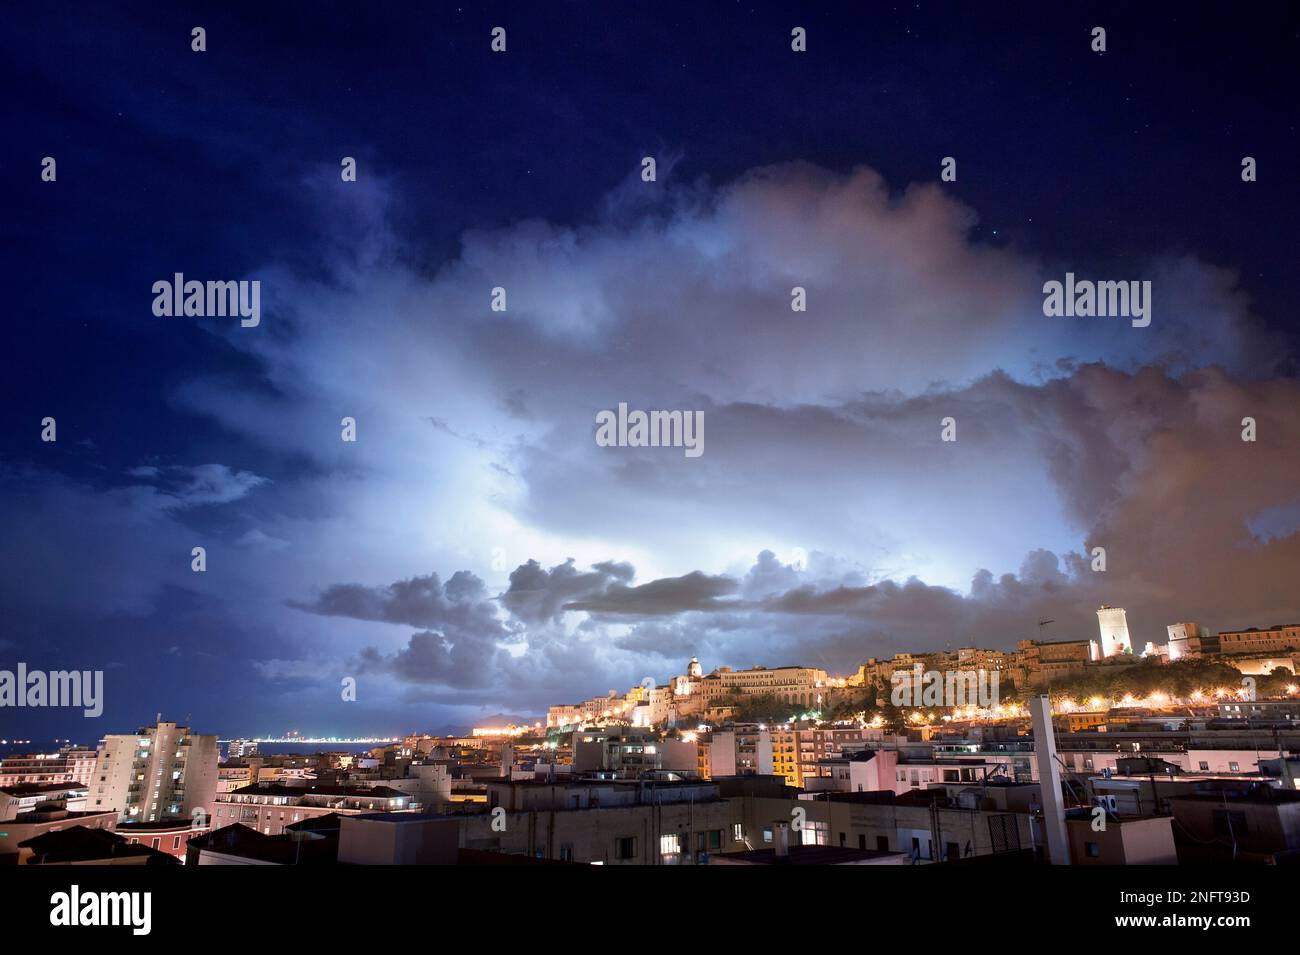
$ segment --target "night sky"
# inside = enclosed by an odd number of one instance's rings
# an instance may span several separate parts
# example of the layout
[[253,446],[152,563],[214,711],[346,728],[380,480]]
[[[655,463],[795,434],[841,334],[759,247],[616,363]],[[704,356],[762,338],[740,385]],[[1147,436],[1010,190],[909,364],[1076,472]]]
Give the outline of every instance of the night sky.
[[[1194,15],[1191,4],[874,4],[547,4],[121,4],[5,11],[0,50],[7,340],[0,419],[0,668],[103,669],[104,716],[57,709],[0,710],[0,736],[96,738],[165,716],[217,735],[438,731],[679,674],[694,653],[706,667],[799,663],[847,673],[869,656],[975,644],[1008,650],[1050,617],[1046,638],[1094,637],[1099,604],[1124,605],[1138,646],[1185,619],[1219,630],[1300,620],[1300,282],[1299,13],[1280,4]],[[705,453],[595,446],[593,416],[622,402],[634,408],[704,410]],[[1152,322],[1043,315],[1043,283],[1069,272],[1086,279],[1152,282]],[[197,280],[261,280],[262,321],[153,315],[151,284],[179,272]],[[792,27],[807,28],[808,52],[790,51]],[[956,418],[958,441],[940,442],[940,419]],[[207,548],[207,572],[191,572],[191,547]],[[490,51],[492,27],[507,29],[507,53]],[[641,157],[657,158],[657,182],[641,181]],[[791,312],[794,285],[807,288],[808,312]],[[492,287],[508,289],[507,312],[489,308]],[[957,159],[957,182],[939,181],[944,156]],[[342,417],[356,417],[358,441],[340,440]],[[207,29],[207,52],[191,52],[192,27]],[[1259,181],[1242,182],[1242,157],[1256,158]],[[342,157],[356,157],[357,182],[341,181]],[[357,679],[357,701],[341,702],[340,680]],[[1257,419],[1258,440],[1241,441],[1242,417]],[[1106,53],[1090,49],[1093,26],[1107,29]],[[40,440],[45,416],[57,419],[57,442]],[[44,156],[57,159],[57,181],[41,181]]]

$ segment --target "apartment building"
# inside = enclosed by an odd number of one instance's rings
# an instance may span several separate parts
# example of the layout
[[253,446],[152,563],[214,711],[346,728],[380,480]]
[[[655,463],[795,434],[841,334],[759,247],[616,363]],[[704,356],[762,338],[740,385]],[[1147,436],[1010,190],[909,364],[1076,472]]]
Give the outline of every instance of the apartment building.
[[609,772],[633,776],[650,771],[665,771],[694,775],[698,769],[698,749],[695,741],[669,738],[660,738],[647,734],[631,731],[608,733],[598,732],[574,733],[573,746],[573,769],[581,773]]
[[117,819],[116,812],[92,812],[85,809],[89,791],[83,783],[30,783],[0,788],[0,865],[9,862],[23,863],[32,853],[21,845],[27,841],[59,830],[79,826],[89,829],[114,829]]
[[805,775],[803,788],[810,792],[853,792],[886,790],[897,791],[898,779],[896,772],[899,754],[897,750],[865,750],[822,760],[816,765],[816,773]]
[[1245,788],[1223,789],[1173,797],[1168,801],[1176,823],[1175,829],[1179,858],[1181,863],[1226,862],[1268,864],[1279,862],[1279,857],[1292,858],[1300,851],[1300,792],[1260,784]]
[[606,865],[683,865],[703,863],[713,853],[749,848],[739,839],[737,807],[730,801],[720,798],[716,784],[702,781],[641,780],[621,782],[582,780],[568,782],[488,781],[486,812],[462,817],[461,848],[526,855],[533,858]]
[[1066,821],[1071,865],[1176,865],[1178,860],[1171,817],[1166,815],[1136,816],[1121,816],[1105,811],[1105,826],[1097,826],[1098,818],[1093,810],[1085,808],[1071,812]]
[[1285,700],[1232,701],[1217,704],[1218,718],[1227,721],[1250,721],[1258,723],[1300,727],[1300,700],[1289,699]]
[[779,787],[764,781],[727,780],[720,785],[721,794],[738,804],[741,837],[753,849],[773,847],[778,827],[796,818],[795,810],[801,810],[799,837],[803,845],[821,845],[882,852],[902,852],[915,864],[958,860],[1034,849],[1034,835],[1030,812],[954,804],[942,788],[898,796],[891,792],[832,792],[795,798],[779,795]]
[[748,775],[771,775],[774,771],[773,747],[772,736],[768,729],[755,724],[737,724],[722,730],[713,732],[710,751],[710,773],[712,778]]
[[813,725],[800,726],[797,736],[799,770],[797,780],[792,785],[803,785],[807,779],[821,775],[819,765],[822,761],[839,757],[868,748],[880,748],[886,740],[882,730],[857,726]]
[[66,747],[55,753],[14,755],[0,759],[0,787],[49,783],[74,783],[89,785],[94,774],[97,752],[92,749]]
[[252,784],[258,781],[258,766],[241,763],[229,763],[218,766],[217,794],[220,795],[228,793]]
[[39,807],[55,807],[73,812],[85,812],[88,793],[87,787],[81,783],[31,783],[0,787],[0,822],[13,820],[22,814],[32,812]]
[[139,845],[174,857],[181,862],[185,861],[189,840],[206,835],[211,830],[211,826],[181,819],[154,822],[126,823],[117,826],[116,833],[127,840],[128,845]]
[[89,805],[92,810],[117,810],[121,822],[156,822],[175,818],[192,819],[199,812],[211,816],[218,783],[219,746],[216,736],[192,734],[190,729],[172,722],[159,722],[131,734],[108,735],[99,743]]
[[267,835],[280,835],[288,825],[331,814],[348,815],[377,812],[410,812],[418,806],[410,794],[388,786],[355,786],[289,785],[273,783],[257,783],[218,797],[211,825],[214,830],[238,823]]

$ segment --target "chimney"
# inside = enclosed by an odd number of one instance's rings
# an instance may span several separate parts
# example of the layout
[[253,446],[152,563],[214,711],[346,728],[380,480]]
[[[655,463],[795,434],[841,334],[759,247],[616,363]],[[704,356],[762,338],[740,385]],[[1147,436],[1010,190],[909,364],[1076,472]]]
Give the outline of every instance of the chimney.
[[786,860],[789,856],[789,824],[784,821],[775,821],[773,825],[773,838],[776,860]]

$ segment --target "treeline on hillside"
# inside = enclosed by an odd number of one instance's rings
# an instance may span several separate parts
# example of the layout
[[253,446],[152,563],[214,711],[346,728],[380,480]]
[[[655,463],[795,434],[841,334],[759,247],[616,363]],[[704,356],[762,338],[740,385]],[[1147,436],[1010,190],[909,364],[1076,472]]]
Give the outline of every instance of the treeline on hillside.
[[[1049,695],[1075,697],[1082,703],[1093,697],[1116,700],[1129,695],[1140,699],[1159,692],[1187,699],[1196,691],[1211,695],[1219,688],[1235,694],[1242,686],[1242,674],[1230,665],[1199,660],[1185,660],[1163,663],[1157,658],[1147,658],[1130,667],[1109,667],[1101,665],[1052,681],[1046,691]],[[1286,695],[1288,685],[1294,684],[1294,676],[1287,668],[1276,668],[1271,675],[1254,677],[1256,698]]]

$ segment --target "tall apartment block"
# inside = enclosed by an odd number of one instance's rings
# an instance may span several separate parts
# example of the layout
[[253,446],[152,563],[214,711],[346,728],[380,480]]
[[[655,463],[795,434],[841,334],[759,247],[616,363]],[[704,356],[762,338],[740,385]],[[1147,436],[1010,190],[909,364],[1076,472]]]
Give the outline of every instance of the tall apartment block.
[[87,808],[102,811],[112,809],[117,811],[121,822],[154,822],[171,819],[191,819],[200,808],[211,819],[217,790],[219,751],[216,735],[193,735],[189,728],[170,722],[159,721],[155,725],[141,728],[136,734],[106,735],[98,746],[96,765]]

